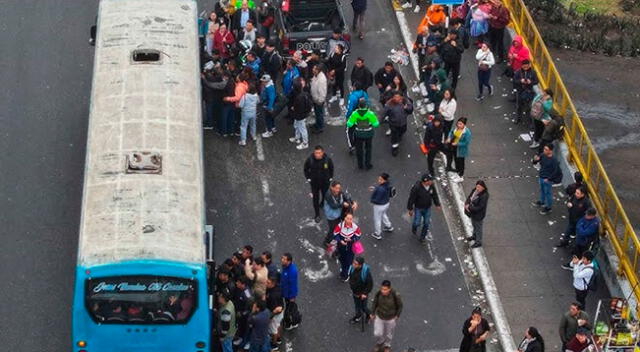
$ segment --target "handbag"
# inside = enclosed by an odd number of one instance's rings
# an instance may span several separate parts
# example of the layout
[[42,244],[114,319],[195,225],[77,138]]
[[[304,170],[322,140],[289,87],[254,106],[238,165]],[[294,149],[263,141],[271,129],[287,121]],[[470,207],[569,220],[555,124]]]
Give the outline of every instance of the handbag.
[[356,241],[352,243],[352,250],[355,255],[361,255],[363,252],[364,254],[364,248],[361,242],[362,241]]

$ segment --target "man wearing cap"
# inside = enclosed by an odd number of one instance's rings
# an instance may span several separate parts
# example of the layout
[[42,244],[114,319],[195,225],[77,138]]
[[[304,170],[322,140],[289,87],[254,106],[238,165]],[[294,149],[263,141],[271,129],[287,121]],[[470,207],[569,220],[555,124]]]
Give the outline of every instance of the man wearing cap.
[[412,233],[416,235],[418,227],[422,224],[422,229],[420,237],[420,240],[423,244],[426,240],[426,237],[429,230],[431,211],[431,205],[434,204],[439,210],[440,206],[440,203],[438,195],[432,181],[433,179],[430,174],[424,174],[421,178],[411,189],[407,205],[409,216],[413,216],[412,229]]
[[371,157],[372,139],[374,135],[374,128],[379,127],[379,122],[374,112],[368,108],[367,102],[364,98],[360,98],[358,102],[358,107],[349,117],[347,123],[347,129],[354,127],[354,140],[359,170],[365,168],[368,170],[372,168]]
[[589,290],[589,284],[595,272],[595,269],[593,264],[594,254],[590,251],[585,251],[580,260],[575,254],[570,264],[573,271],[573,284],[576,296],[576,301],[580,304],[582,309],[586,309],[586,300]]
[[458,32],[454,30],[451,30],[440,47],[440,53],[445,65],[444,67],[447,75],[452,74],[451,82],[451,86],[454,90],[457,86],[458,77],[460,74],[460,64],[464,50],[462,43],[458,39]]
[[274,109],[276,97],[276,93],[275,86],[269,74],[264,74],[260,79],[261,84],[260,99],[262,106],[262,110],[265,120],[266,127],[266,131],[262,135],[263,138],[268,138],[273,136],[276,131],[275,122]]

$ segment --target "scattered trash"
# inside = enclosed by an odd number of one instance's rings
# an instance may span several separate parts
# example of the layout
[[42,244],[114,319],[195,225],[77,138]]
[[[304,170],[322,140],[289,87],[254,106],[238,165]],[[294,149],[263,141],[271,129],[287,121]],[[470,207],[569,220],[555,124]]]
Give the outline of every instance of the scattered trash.
[[552,226],[557,222],[555,221],[550,220],[547,222],[549,226]]
[[496,106],[494,106],[493,109],[496,110],[502,108],[502,106],[500,105]]
[[519,135],[520,139],[521,139],[526,142],[531,142],[531,140],[532,140],[530,135],[528,134],[530,133],[524,133]]
[[392,49],[391,50],[391,55],[388,56],[391,61],[397,64],[405,66],[409,64],[409,55],[408,51],[401,46],[400,47]]

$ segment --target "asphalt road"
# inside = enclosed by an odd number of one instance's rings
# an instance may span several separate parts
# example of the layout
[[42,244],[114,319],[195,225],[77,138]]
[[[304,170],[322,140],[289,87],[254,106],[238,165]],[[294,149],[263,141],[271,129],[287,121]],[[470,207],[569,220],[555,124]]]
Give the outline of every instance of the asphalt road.
[[[96,14],[97,2],[75,1],[11,1],[4,3],[0,19],[0,40],[3,44],[0,78],[4,84],[0,94],[0,195],[0,225],[3,235],[0,301],[0,341],[3,351],[62,351],[68,348],[70,340],[70,315],[82,185],[93,50],[87,43],[88,30]],[[258,250],[269,249],[278,254],[290,250],[303,271],[300,300],[305,319],[303,326],[290,336],[289,347],[302,351],[329,350],[366,350],[372,343],[371,330],[362,333],[347,324],[352,308],[346,285],[335,279],[336,265],[321,258],[319,245],[326,226],[324,221],[318,229],[311,221],[312,211],[301,169],[304,159],[310,151],[298,152],[287,141],[291,128],[281,123],[278,137],[263,141],[265,161],[258,161],[254,144],[241,149],[235,141],[206,133],[207,213],[218,232],[216,254],[219,260],[243,244],[252,243]],[[397,232],[380,242],[365,238],[366,256],[372,265],[376,283],[389,278],[405,299],[405,311],[398,327],[395,346],[414,346],[420,349],[447,349],[459,345],[460,323],[470,311],[469,295],[442,213],[436,211],[432,225],[434,239],[427,248],[410,236],[408,219],[403,209],[410,186],[425,169],[425,161],[418,151],[412,129],[406,135],[401,155],[391,158],[388,140],[379,132],[374,141],[374,169],[368,172],[358,172],[353,159],[346,153],[343,127],[328,127],[324,135],[312,137],[311,144],[324,144],[336,164],[336,175],[362,205],[357,220],[367,233],[371,230],[367,187],[374,183],[377,174],[384,171],[391,174],[399,193],[389,212]],[[371,0],[369,4],[369,33],[364,42],[353,42],[353,56],[364,56],[372,69],[381,66],[392,47],[400,43],[396,22],[386,0]]]

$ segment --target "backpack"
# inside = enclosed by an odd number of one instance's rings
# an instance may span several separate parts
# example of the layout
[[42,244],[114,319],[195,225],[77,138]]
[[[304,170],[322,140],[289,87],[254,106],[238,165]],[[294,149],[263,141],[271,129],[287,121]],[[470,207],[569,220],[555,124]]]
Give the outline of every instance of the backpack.
[[[366,278],[368,273],[369,273],[369,267],[367,264],[363,264],[360,275],[360,278],[363,283],[366,282]],[[354,269],[352,265],[349,267],[348,274],[350,275],[353,273]]]
[[590,291],[597,291],[599,286],[600,276],[601,275],[599,266],[596,260],[594,259],[592,263],[592,267],[587,267],[594,271],[588,283],[586,283],[587,289]]
[[534,120],[536,120],[540,121],[544,112],[543,102],[541,97],[534,100],[531,106],[531,110],[530,115]]

